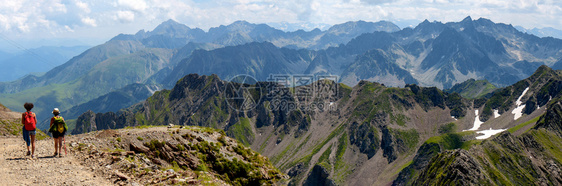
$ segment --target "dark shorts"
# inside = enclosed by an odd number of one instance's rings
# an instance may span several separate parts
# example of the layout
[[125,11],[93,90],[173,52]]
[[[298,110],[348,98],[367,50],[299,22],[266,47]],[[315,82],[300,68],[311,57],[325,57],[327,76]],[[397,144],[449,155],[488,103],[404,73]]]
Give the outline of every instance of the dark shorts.
[[54,139],[55,138],[64,137],[65,133],[66,132],[61,133],[57,132],[53,132],[52,134]]

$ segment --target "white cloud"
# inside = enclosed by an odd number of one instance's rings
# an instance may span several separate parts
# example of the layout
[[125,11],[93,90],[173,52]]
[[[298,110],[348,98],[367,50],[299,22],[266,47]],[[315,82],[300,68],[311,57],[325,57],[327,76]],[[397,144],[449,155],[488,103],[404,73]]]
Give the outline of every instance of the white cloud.
[[88,25],[93,27],[97,27],[97,25],[96,20],[89,17],[85,17],[81,19],[82,23],[85,23],[83,24]]
[[67,25],[64,25],[64,28],[69,32],[74,32],[74,30]]
[[66,6],[59,1],[55,0],[51,0],[53,1],[46,1],[46,3],[44,4],[46,12],[53,13],[63,13],[67,12],[67,10]]
[[90,9],[88,4],[77,0],[75,3],[78,8],[82,11],[87,14],[91,13],[91,9]]
[[272,23],[277,22],[296,23],[306,25],[337,24],[355,20],[375,21],[386,20],[390,21],[405,20],[435,20],[444,22],[459,21],[469,15],[476,19],[480,17],[490,18],[492,21],[524,26],[528,28],[547,26],[562,30],[562,2],[550,0],[475,0],[471,1],[449,0],[238,0],[234,1],[214,0],[65,0],[4,0],[0,5],[0,33],[16,37],[66,37],[70,35],[77,37],[100,37],[109,38],[121,33],[134,33],[141,29],[150,30],[162,22],[171,19],[190,26],[205,29],[231,23],[238,20],[244,20],[254,23]]
[[118,0],[118,5],[119,5],[128,9],[140,12],[142,12],[147,9],[148,6],[144,0]]
[[118,11],[117,14],[117,18],[120,22],[124,23],[128,23],[133,22],[135,18],[135,14],[133,12],[129,11]]

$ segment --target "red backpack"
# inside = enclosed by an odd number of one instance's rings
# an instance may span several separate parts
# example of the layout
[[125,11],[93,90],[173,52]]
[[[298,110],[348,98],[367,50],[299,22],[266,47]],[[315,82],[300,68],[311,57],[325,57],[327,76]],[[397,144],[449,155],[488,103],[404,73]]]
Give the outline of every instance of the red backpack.
[[24,123],[25,129],[29,131],[34,130],[36,130],[36,120],[34,116],[31,112],[26,112],[25,115],[24,119]]

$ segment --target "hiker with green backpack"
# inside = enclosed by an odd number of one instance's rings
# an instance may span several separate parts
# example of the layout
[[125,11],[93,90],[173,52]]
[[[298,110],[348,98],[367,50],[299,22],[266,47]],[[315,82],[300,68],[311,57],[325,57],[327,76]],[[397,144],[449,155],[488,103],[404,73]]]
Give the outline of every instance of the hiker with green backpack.
[[[23,127],[22,129],[23,137],[27,145],[27,156],[31,155],[31,159],[35,158],[34,157],[35,147],[36,125],[37,121],[35,113],[31,112],[31,109],[35,106],[31,103],[27,103],[27,101],[24,105],[26,112],[22,114],[22,121]],[[32,147],[32,148],[31,152],[30,150],[30,143]]]
[[55,115],[52,119],[51,117],[49,132],[51,132],[52,133],[55,144],[55,151],[54,156],[60,155],[58,156],[62,158],[62,143],[64,139],[64,136],[68,128],[65,122],[63,117],[59,116],[60,112],[57,107],[51,112]]

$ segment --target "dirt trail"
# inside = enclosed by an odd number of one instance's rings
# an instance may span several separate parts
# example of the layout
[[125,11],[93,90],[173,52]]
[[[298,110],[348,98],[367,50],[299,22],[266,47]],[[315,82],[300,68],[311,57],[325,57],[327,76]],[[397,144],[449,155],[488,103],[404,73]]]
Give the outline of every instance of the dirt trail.
[[[25,143],[19,135],[18,137],[0,137],[0,184],[3,185],[114,185],[106,179],[98,176],[96,177],[91,169],[80,164],[74,156],[69,152],[67,156],[60,157],[53,157],[54,149],[54,141],[50,138],[36,142],[36,150],[34,159],[30,159],[30,156],[26,156],[26,151]],[[69,137],[67,137],[67,149],[69,144]]]

